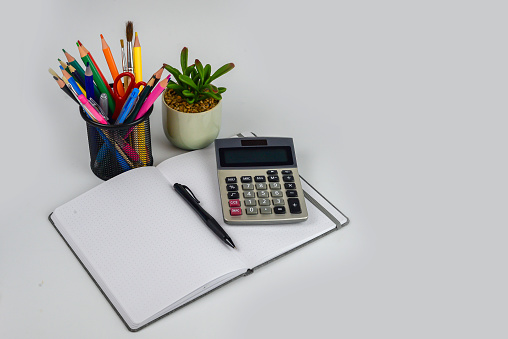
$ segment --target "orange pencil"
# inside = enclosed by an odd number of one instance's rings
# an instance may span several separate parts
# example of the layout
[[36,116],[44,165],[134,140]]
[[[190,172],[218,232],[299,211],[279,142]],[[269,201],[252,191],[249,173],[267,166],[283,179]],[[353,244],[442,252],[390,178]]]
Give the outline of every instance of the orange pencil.
[[[102,49],[112,76],[113,77],[113,81],[116,81],[115,80],[119,74],[117,67],[110,49],[102,34],[100,34],[101,38],[102,45]],[[117,89],[120,96],[124,96],[124,90],[123,85],[120,80],[117,84]]]

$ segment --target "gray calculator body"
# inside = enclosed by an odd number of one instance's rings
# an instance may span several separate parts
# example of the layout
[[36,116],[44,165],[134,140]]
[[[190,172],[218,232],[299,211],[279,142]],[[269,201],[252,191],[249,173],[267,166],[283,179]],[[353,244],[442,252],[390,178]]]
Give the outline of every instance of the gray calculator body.
[[308,214],[298,171],[295,152],[292,138],[268,137],[257,137],[255,138],[239,138],[215,139],[215,145],[218,177],[224,221],[228,224],[262,224],[294,223],[307,220]]

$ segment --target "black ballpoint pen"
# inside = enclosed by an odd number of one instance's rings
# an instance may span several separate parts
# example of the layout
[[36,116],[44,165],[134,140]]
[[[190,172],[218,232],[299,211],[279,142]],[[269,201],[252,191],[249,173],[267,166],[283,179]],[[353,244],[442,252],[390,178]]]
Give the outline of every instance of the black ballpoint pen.
[[203,220],[208,227],[221,239],[227,244],[233,248],[236,248],[232,240],[224,230],[211,215],[204,210],[199,204],[200,203],[191,190],[185,185],[175,183],[173,186],[177,193],[182,196],[185,201],[192,207]]

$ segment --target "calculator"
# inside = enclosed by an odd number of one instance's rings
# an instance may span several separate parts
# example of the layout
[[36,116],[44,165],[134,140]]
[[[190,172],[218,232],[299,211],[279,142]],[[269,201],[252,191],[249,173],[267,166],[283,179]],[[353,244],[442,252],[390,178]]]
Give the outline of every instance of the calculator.
[[224,222],[228,224],[271,224],[300,222],[307,220],[308,214],[298,171],[293,142],[293,138],[269,137],[258,137],[254,138],[238,138],[216,139],[215,144],[218,177]]

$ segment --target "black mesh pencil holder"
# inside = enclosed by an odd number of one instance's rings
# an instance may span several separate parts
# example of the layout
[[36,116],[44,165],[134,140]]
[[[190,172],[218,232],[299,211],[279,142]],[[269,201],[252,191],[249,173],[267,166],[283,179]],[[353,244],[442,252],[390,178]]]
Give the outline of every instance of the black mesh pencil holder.
[[149,117],[153,110],[153,104],[143,117],[136,120],[131,123],[119,125],[105,125],[95,122],[88,117],[81,107],[79,108],[81,116],[86,121],[89,148],[91,161],[90,164],[92,171],[99,179],[107,180],[117,175],[132,169],[145,166],[151,166],[153,163]]

